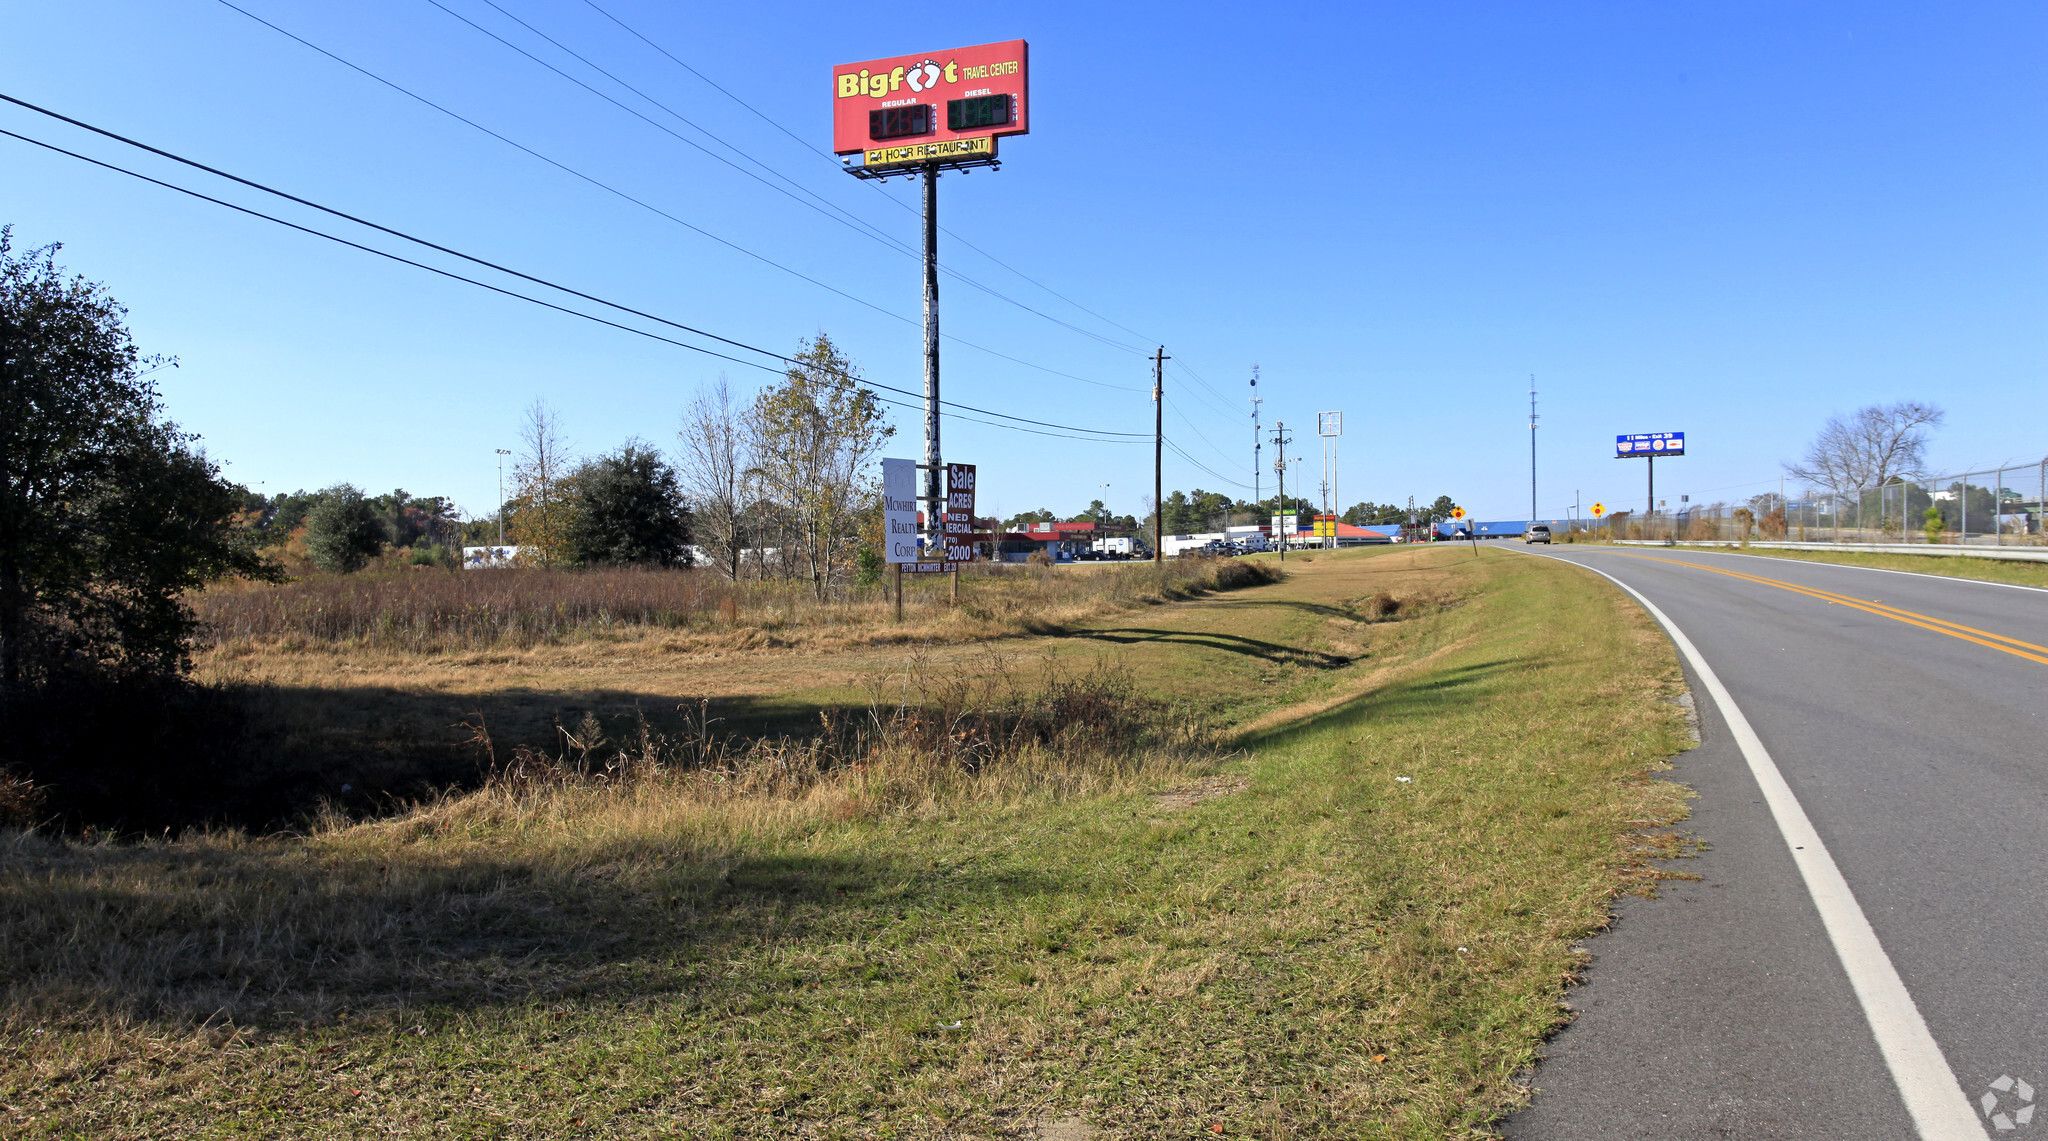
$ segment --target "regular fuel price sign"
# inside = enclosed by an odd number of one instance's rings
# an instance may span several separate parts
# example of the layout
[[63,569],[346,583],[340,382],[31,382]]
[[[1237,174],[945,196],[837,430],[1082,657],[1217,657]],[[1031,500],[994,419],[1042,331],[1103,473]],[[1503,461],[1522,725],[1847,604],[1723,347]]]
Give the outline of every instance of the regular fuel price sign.
[[1625,434],[1617,435],[1615,449],[1616,458],[1634,458],[1683,455],[1685,450],[1685,434],[1681,432],[1662,432],[1658,433]]

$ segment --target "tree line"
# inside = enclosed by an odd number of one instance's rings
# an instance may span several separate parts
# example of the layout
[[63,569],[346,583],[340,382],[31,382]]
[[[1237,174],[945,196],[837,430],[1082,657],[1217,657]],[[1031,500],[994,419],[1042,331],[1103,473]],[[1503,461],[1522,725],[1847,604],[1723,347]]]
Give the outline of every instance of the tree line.
[[[1289,495],[1284,504],[1277,494],[1256,503],[1197,488],[1190,492],[1174,491],[1165,498],[1163,525],[1167,534],[1184,534],[1217,531],[1227,526],[1265,525],[1278,514],[1292,513],[1297,527],[1311,526],[1320,509],[1306,498]],[[1377,504],[1365,500],[1339,513],[1342,522],[1358,526],[1407,523],[1409,509],[1395,503]],[[1454,502],[1447,494],[1414,512],[1422,523],[1430,524],[1449,518]]]
[[673,458],[639,438],[596,456],[576,457],[544,402],[526,410],[512,496],[488,516],[467,519],[448,498],[396,490],[376,496],[348,483],[275,495],[259,494],[222,477],[219,465],[168,417],[154,377],[177,362],[141,354],[126,324],[127,311],[100,285],[59,269],[56,244],[17,252],[11,227],[0,227],[0,698],[64,676],[177,678],[186,672],[197,625],[185,595],[224,576],[276,582],[295,572],[352,573],[381,560],[458,567],[461,546],[493,544],[501,533],[537,566],[688,566],[698,554],[719,574],[800,580],[822,598],[881,560],[876,457],[893,430],[857,367],[823,334],[804,342],[787,373],[746,400],[737,399],[723,378],[698,394],[683,417]]

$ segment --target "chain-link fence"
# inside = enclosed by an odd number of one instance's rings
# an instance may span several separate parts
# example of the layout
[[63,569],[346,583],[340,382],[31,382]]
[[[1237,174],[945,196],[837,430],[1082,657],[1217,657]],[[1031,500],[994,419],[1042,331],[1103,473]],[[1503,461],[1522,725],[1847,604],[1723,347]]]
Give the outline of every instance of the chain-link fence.
[[1598,521],[1583,521],[1574,529],[1589,538],[1713,541],[1743,540],[1881,544],[1920,543],[2047,546],[2048,456],[2039,461],[1979,471],[1892,480],[1878,486],[1842,489],[1808,488],[1760,494],[1741,501],[1690,505],[1676,512],[1658,511],[1647,518],[1632,512],[1615,512]]

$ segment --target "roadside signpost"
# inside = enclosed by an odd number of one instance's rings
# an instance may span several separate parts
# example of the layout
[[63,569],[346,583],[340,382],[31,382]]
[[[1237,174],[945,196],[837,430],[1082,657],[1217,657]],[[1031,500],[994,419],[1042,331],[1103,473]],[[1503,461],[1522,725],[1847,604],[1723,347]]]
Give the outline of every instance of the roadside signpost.
[[1596,519],[1602,518],[1606,512],[1603,502],[1596,502],[1591,508],[1591,512]]
[[[1461,506],[1454,506],[1449,514],[1454,521],[1462,523],[1467,516],[1466,510]],[[1476,558],[1476,534],[1469,528],[1464,528],[1472,545],[1473,552]]]
[[1685,434],[1681,432],[1660,432],[1656,433],[1623,434],[1616,437],[1616,458],[1644,458],[1647,462],[1646,519],[1654,519],[1656,504],[1654,492],[1654,460],[1660,456],[1672,457],[1685,455]]

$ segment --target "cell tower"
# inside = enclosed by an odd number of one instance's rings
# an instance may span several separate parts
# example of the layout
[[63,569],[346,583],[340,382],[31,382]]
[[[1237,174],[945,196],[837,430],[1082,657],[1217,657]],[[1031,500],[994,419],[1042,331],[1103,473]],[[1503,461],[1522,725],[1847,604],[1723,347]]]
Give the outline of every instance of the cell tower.
[[1259,382],[1260,366],[1255,363],[1252,367],[1252,374],[1250,382],[1252,393],[1250,400],[1254,439],[1254,507],[1263,514],[1262,499],[1260,493],[1260,476],[1262,447],[1259,405],[1263,399],[1258,393],[1257,387]]

